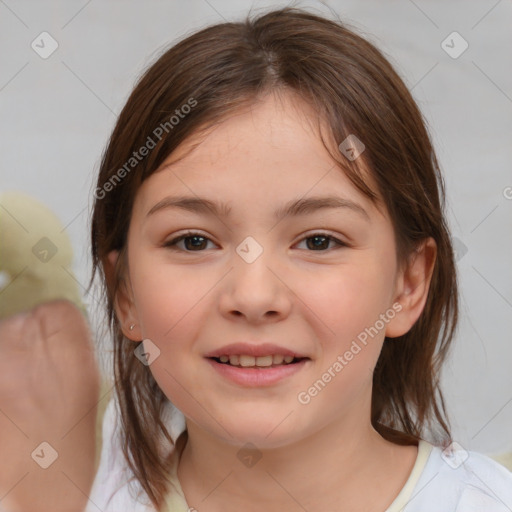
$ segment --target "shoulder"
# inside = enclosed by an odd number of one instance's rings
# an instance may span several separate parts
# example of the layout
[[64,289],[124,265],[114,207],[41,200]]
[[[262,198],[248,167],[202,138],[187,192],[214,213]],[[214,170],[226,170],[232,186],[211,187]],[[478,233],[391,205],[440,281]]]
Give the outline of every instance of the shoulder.
[[85,512],[96,512],[100,509],[104,512],[115,512],[119,510],[129,510],[135,512],[153,512],[154,508],[150,507],[149,500],[140,501],[141,487],[134,478],[125,460],[122,450],[118,403],[114,393],[105,409],[102,425],[102,445],[99,464],[89,496],[89,500]]
[[406,512],[428,512],[434,507],[437,512],[506,512],[512,510],[512,473],[503,466],[490,458],[480,453],[466,450],[457,443],[453,443],[446,449],[432,445],[429,457],[407,508]]

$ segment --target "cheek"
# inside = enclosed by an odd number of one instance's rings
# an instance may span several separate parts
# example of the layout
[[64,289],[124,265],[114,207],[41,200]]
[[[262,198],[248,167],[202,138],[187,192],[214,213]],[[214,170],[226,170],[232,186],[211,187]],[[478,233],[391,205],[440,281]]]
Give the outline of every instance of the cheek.
[[380,314],[385,312],[391,284],[389,278],[380,266],[368,261],[361,261],[355,264],[326,269],[325,274],[318,273],[314,275],[306,274],[298,281],[297,294],[303,301],[312,316],[317,318],[316,325],[322,326],[325,339],[330,339],[339,346],[348,343],[367,328],[375,324]]
[[[302,298],[308,307],[303,309],[304,315],[308,315],[310,325],[316,326],[314,334],[317,339],[321,340],[318,365],[319,373],[316,378],[327,384],[317,404],[329,402],[350,404],[371,387],[373,371],[380,354],[385,334],[385,325],[380,319],[380,315],[386,312],[391,282],[389,275],[385,271],[385,260],[358,258],[358,261],[335,269],[331,267],[324,276],[317,274],[302,280],[297,294]],[[315,387],[314,380],[307,385]]]
[[201,377],[196,375],[194,361],[197,355],[194,351],[194,342],[198,337],[201,325],[205,322],[204,313],[204,306],[207,294],[214,284],[214,280],[188,268],[177,269],[167,264],[158,263],[148,258],[142,257],[131,267],[131,278],[138,318],[144,339],[149,338],[161,351],[149,368],[154,378],[165,395],[181,410],[187,412],[188,416],[194,417],[201,414],[201,409],[195,410],[195,401],[190,401],[190,396],[200,395]]
[[185,266],[179,268],[167,264],[163,264],[149,258],[138,260],[139,265],[134,265],[131,274],[131,278],[138,318],[145,337],[157,340],[165,344],[167,340],[182,338],[184,333],[198,323],[194,319],[201,311],[200,305],[202,301],[216,282],[213,276],[205,275]]

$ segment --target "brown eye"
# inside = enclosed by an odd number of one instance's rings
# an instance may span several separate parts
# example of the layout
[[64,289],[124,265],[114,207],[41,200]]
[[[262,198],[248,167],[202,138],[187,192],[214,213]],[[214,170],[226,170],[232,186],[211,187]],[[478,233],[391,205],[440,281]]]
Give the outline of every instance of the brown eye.
[[327,237],[323,236],[315,236],[307,239],[307,245],[309,249],[317,250],[320,249],[327,249],[331,240]]
[[[196,233],[186,233],[169,241],[164,244],[164,248],[165,246],[174,250],[180,250],[188,252],[198,252],[203,250],[207,248],[207,244],[211,241],[206,237],[200,234]],[[177,245],[183,242],[181,246]]]
[[201,236],[189,236],[191,237],[187,237],[183,238],[184,244],[188,251],[189,250],[200,250],[205,248],[207,241],[206,243],[206,238]]
[[[328,249],[347,245],[334,237],[330,235],[318,233],[303,239],[306,243],[307,249],[315,251],[326,252]],[[335,247],[330,247],[331,242],[335,244]]]

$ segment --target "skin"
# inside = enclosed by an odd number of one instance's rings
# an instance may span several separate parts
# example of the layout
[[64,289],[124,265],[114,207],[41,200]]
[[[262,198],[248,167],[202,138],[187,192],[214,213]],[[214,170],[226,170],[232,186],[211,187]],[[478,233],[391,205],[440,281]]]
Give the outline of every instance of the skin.
[[[372,374],[385,338],[399,336],[410,330],[425,305],[436,249],[433,239],[425,240],[403,271],[398,269],[393,227],[387,213],[379,211],[346,177],[327,153],[310,122],[314,115],[306,104],[288,95],[268,95],[250,109],[229,118],[206,134],[192,152],[186,153],[187,145],[180,148],[138,189],[128,234],[128,274],[115,306],[126,337],[136,341],[149,338],[162,352],[149,368],[165,394],[186,416],[189,438],[179,463],[178,476],[189,505],[201,511],[252,510],[335,510],[342,502],[348,511],[384,510],[398,494],[408,478],[417,455],[417,446],[400,447],[383,439],[370,425]],[[299,351],[311,359],[301,371],[271,387],[249,389],[226,380],[209,365],[203,354],[232,342],[265,340]],[[397,302],[403,308],[306,406],[298,402],[297,393],[308,389],[350,347],[353,340]],[[272,212],[294,198],[334,195],[359,203],[367,213],[369,219],[348,208],[328,208],[276,221]],[[147,217],[150,208],[170,195],[198,196],[227,202],[232,210],[230,218],[166,207]],[[252,263],[245,262],[235,249],[249,235],[263,247],[263,253]],[[208,238],[197,252],[183,241],[167,248],[164,244],[191,229]],[[262,458],[253,467],[245,467],[236,456],[240,448],[249,442],[256,446]],[[328,234],[349,245],[338,247],[333,241],[316,251],[306,239],[319,232]],[[118,253],[112,252],[109,259],[112,270]]]
[[[96,418],[100,384],[100,373],[96,362],[93,341],[85,318],[75,305],[65,300],[57,300],[42,304],[24,313],[9,317],[0,321],[0,478],[0,507],[7,512],[81,512],[85,507],[95,474],[96,430]],[[47,442],[58,455],[53,461],[52,450],[40,445]]]

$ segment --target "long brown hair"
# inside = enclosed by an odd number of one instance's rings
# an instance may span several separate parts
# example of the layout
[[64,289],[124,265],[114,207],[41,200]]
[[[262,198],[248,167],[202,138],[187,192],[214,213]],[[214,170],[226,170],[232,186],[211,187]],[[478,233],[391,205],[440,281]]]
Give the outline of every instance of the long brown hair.
[[[425,309],[408,333],[392,340],[386,339],[374,372],[371,423],[382,436],[398,444],[410,444],[426,436],[443,443],[452,439],[439,383],[439,371],[455,332],[458,314],[458,295],[454,255],[444,215],[444,184],[424,120],[409,91],[382,53],[341,21],[328,19],[290,6],[234,22],[212,25],[185,38],[161,55],[141,77],[121,113],[102,158],[95,196],[91,234],[93,265],[92,284],[96,271],[100,271],[114,343],[114,368],[116,391],[121,413],[123,452],[131,469],[157,510],[164,504],[170,460],[159,451],[161,438],[173,443],[160,416],[168,400],[154,380],[150,371],[134,357],[134,343],[124,337],[113,308],[115,294],[126,273],[126,240],[134,198],[140,186],[186,138],[253,104],[261,95],[274,91],[292,91],[314,107],[338,144],[354,133],[363,141],[367,149],[353,162],[322,138],[325,147],[354,184],[377,205],[381,199],[394,225],[398,264],[403,265],[416,246],[427,237],[433,237],[437,245],[437,256]],[[114,280],[105,274],[106,257],[111,250],[120,250]],[[369,170],[379,190],[372,190],[363,176],[363,166]],[[151,146],[147,155],[134,162],[134,151]]]

